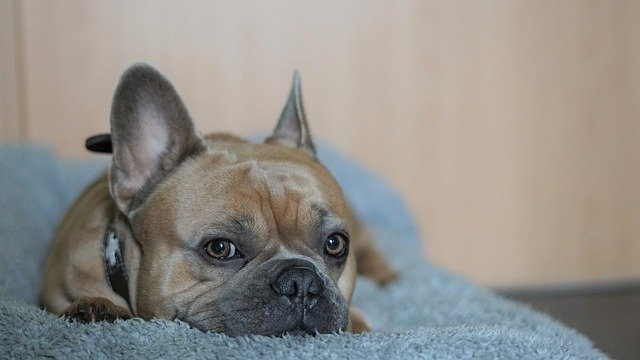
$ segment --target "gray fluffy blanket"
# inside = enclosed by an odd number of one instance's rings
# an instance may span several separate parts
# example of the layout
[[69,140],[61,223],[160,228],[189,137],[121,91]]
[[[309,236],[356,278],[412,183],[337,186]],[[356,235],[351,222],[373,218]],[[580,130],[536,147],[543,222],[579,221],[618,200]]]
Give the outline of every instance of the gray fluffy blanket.
[[56,224],[73,198],[104,166],[105,162],[73,163],[60,161],[45,150],[33,147],[2,145],[0,149],[0,291],[0,358],[112,359],[151,358],[226,359],[414,359],[606,359],[584,336],[548,317],[475,286],[421,260],[418,234],[409,214],[395,192],[374,176],[327,148],[321,149],[320,156],[339,179],[355,207],[374,232],[401,273],[400,281],[382,290],[365,279],[359,279],[354,300],[374,326],[375,331],[364,335],[342,334],[276,338],[254,336],[234,338],[212,333],[203,333],[182,322],[129,320],[110,324],[79,324],[67,322],[38,309],[37,300],[41,263]]

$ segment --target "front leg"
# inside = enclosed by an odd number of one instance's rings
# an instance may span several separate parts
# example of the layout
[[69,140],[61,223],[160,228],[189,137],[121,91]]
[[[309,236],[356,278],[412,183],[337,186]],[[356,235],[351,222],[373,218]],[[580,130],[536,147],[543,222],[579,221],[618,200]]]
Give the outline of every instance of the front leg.
[[354,333],[360,333],[367,332],[371,331],[371,327],[366,320],[363,313],[356,308],[352,306],[349,310],[349,330]]
[[63,315],[67,319],[85,323],[90,323],[103,321],[112,322],[118,319],[128,319],[132,317],[130,311],[115,304],[106,298],[96,297],[82,297],[72,303]]
[[398,274],[388,263],[379,251],[375,247],[372,243],[368,243],[365,247],[361,248],[359,253],[357,253],[357,258],[358,274],[369,278],[381,286],[385,286],[394,281],[398,278]]
[[355,230],[356,238],[355,249],[357,264],[357,274],[370,278],[379,285],[384,286],[396,280],[398,276],[397,272],[391,267],[382,254],[376,247],[374,242],[368,230],[362,224],[358,223]]

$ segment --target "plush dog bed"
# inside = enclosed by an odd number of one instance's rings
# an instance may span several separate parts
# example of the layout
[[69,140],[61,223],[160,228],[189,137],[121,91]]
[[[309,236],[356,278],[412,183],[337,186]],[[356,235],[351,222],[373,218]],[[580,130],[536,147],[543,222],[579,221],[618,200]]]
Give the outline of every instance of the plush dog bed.
[[386,288],[379,288],[365,279],[359,279],[354,300],[375,328],[374,332],[361,335],[346,334],[275,338],[254,336],[234,338],[212,333],[203,333],[182,322],[130,320],[109,324],[101,323],[85,325],[65,321],[38,309],[37,302],[41,265],[56,224],[75,195],[105,167],[106,161],[75,163],[61,161],[45,150],[36,147],[0,145],[0,242],[0,358],[112,359],[149,358],[237,359],[413,359],[606,359],[585,337],[548,317],[475,286],[422,260],[418,233],[409,213],[396,193],[374,176],[326,147],[320,148],[320,157],[338,178],[357,211],[373,229],[380,244],[401,274],[400,280]]

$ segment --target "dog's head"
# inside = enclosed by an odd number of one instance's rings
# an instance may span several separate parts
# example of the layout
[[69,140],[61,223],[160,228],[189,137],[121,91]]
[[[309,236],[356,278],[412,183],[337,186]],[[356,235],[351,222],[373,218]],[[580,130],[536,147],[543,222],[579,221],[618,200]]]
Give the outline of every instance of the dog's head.
[[291,92],[273,134],[263,144],[253,144],[228,135],[199,137],[183,103],[170,83],[158,72],[146,65],[135,65],[123,75],[115,93],[111,116],[113,159],[109,174],[111,195],[119,210],[121,236],[130,240],[136,250],[128,251],[134,312],[143,317],[178,318],[200,329],[222,332],[232,335],[251,334],[274,335],[301,332],[333,332],[346,329],[348,322],[348,310],[355,274],[355,260],[349,249],[349,235],[352,219],[340,188],[328,171],[317,160],[301,100],[299,76],[295,75]]

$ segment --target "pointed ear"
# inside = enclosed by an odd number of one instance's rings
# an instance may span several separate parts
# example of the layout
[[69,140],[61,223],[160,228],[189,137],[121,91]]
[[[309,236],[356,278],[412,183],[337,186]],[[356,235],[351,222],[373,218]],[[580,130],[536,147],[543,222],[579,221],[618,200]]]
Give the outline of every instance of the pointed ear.
[[307,122],[302,98],[301,87],[301,79],[299,74],[296,70],[294,73],[292,86],[287,101],[272,135],[264,143],[281,145],[300,149],[315,157],[315,148]]
[[144,196],[172,170],[187,157],[194,155],[204,149],[203,141],[195,132],[193,124],[185,107],[172,85],[156,70],[145,64],[136,64],[128,69],[122,76],[115,93],[111,110],[111,138],[113,150],[112,164],[110,170],[110,192],[120,211],[127,215],[144,200]]

